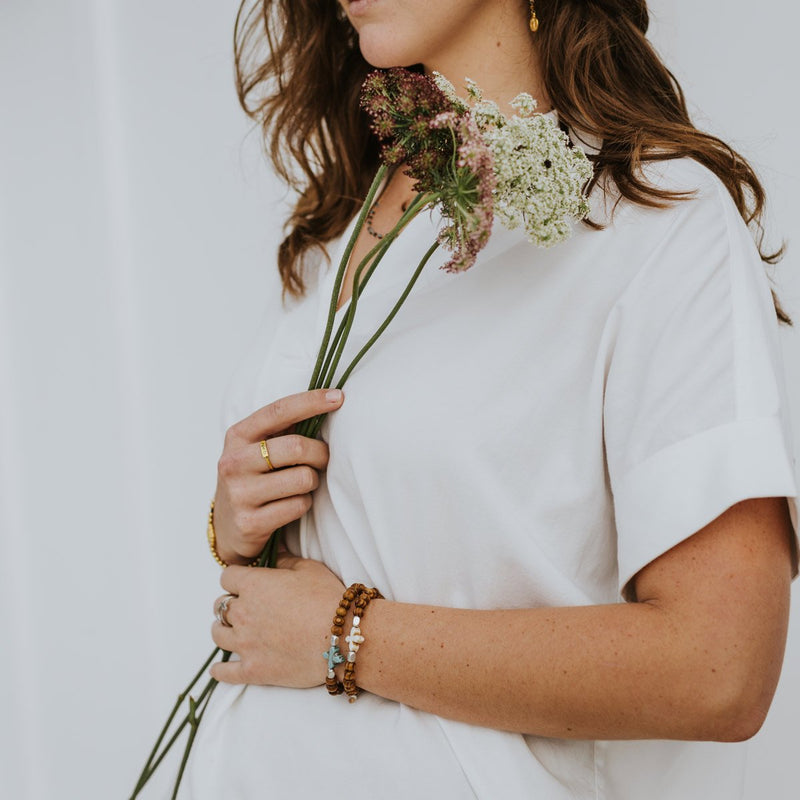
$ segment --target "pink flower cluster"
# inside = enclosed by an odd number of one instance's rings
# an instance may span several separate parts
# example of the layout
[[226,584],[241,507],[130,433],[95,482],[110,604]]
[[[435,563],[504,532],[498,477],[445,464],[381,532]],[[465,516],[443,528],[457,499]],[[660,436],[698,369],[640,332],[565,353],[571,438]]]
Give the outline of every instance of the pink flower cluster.
[[416,179],[415,190],[430,195],[431,204],[438,203],[448,224],[441,231],[439,240],[453,255],[443,268],[448,271],[464,271],[474,264],[478,253],[488,242],[493,222],[493,193],[495,186],[493,157],[468,109],[458,106],[441,91],[430,77],[401,68],[370,73],[362,88],[361,105],[371,118],[371,128],[381,142],[383,162],[388,165],[405,165],[406,174]]
[[436,129],[447,129],[452,131],[457,144],[452,179],[442,188],[441,197],[443,215],[451,221],[440,233],[440,242],[453,253],[452,258],[443,266],[444,270],[454,272],[466,270],[474,264],[478,254],[486,245],[491,234],[493,219],[493,196],[496,185],[493,154],[485,142],[473,118],[467,113],[444,112],[432,120],[431,125]]
[[361,106],[371,118],[371,128],[381,142],[383,162],[390,166],[404,163],[410,168],[414,165],[422,178],[430,171],[441,167],[451,147],[449,137],[431,128],[430,121],[441,113],[453,110],[453,105],[431,79],[424,75],[400,68],[370,72],[363,85],[361,93]]

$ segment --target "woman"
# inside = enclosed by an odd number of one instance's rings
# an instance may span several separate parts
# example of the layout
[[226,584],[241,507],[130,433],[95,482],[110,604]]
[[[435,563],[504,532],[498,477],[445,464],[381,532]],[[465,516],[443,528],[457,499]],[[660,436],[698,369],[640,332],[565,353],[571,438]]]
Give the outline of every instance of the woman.
[[[278,258],[285,289],[295,297],[268,351],[252,364],[252,385],[240,388],[240,418],[226,434],[215,503],[216,553],[225,564],[212,638],[239,659],[211,668],[221,685],[199,731],[188,779],[190,797],[311,797],[335,788],[355,797],[540,798],[734,798],[742,792],[741,756],[732,744],[754,735],[764,719],[780,670],[797,549],[792,527],[794,476],[787,448],[776,340],[776,311],[746,221],[758,228],[764,195],[748,165],[725,145],[691,127],[679,88],[646,42],[647,5],[634,0],[442,0],[362,0],[324,4],[265,0],[240,18],[238,58],[242,99],[271,137],[273,159],[286,178],[297,163],[301,194]],[[518,234],[497,228],[472,270],[456,277],[429,267],[397,318],[341,392],[305,392],[332,279],[301,268],[319,243],[337,260],[337,244],[375,172],[378,148],[357,108],[358,87],[370,68],[397,65],[436,70],[460,86],[467,75],[504,107],[521,91],[530,92],[595,158],[591,221],[559,248],[536,250]],[[324,692],[331,620],[347,586],[357,582],[381,590],[365,612],[355,680],[364,693],[353,706]],[[359,347],[385,314],[437,231],[438,219],[422,215],[399,238],[366,291],[349,348]],[[394,223],[413,194],[410,180],[398,169],[385,185],[351,261],[354,265]],[[275,571],[246,568],[276,528],[300,518]],[[322,442],[294,436],[292,424],[327,411]],[[267,62],[249,62],[264,31],[260,15],[271,20]],[[352,291],[352,268],[338,302],[342,307]]]

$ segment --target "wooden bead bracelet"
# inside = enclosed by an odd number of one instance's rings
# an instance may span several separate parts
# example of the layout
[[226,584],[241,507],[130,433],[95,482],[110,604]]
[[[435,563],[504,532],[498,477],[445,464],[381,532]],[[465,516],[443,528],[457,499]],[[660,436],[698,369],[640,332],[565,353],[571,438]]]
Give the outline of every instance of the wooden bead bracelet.
[[[331,633],[329,650],[322,654],[329,664],[325,684],[329,693],[334,696],[346,692],[351,703],[356,700],[360,691],[355,682],[355,664],[357,652],[364,640],[360,627],[366,608],[373,599],[383,598],[381,594],[376,588],[368,588],[362,584],[356,582],[346,589],[334,615]],[[350,634],[344,639],[348,644],[348,654],[346,659],[341,653],[338,643],[343,632],[345,619],[351,605],[354,605],[354,614]],[[337,681],[334,670],[335,665],[345,662],[344,682]]]

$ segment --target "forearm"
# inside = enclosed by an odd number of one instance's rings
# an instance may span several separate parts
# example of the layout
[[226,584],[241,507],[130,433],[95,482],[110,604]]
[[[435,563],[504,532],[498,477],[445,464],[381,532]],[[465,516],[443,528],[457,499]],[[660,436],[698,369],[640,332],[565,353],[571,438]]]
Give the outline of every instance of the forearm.
[[661,626],[654,609],[639,605],[479,612],[375,601],[363,626],[369,635],[358,660],[358,683],[377,694],[442,716],[484,726],[561,738],[637,738],[657,735],[662,738],[681,715],[651,702],[669,680],[669,663],[661,660],[660,648],[642,648],[641,641],[655,639],[652,625]]
[[754,735],[763,720],[778,681],[788,623],[789,589],[795,557],[787,507],[784,499],[761,499],[738,503],[702,530],[646,566],[633,581],[639,602],[579,607],[478,611],[373,601],[364,622],[366,641],[358,655],[357,682],[368,691],[442,716],[483,726],[560,738],[615,739],[659,738],[737,740]]
[[727,696],[743,683],[736,651],[728,653],[720,642],[687,641],[686,631],[677,629],[670,615],[654,605],[640,603],[568,608],[500,611],[472,611],[374,601],[363,626],[368,638],[358,656],[358,684],[377,694],[441,716],[483,726],[559,738],[598,739],[677,738],[682,739],[739,739],[752,734],[741,719],[738,699]]
[[[366,639],[358,653],[355,682],[366,691],[442,716],[482,726],[559,738],[598,739],[662,738],[736,740],[750,737],[762,723],[778,680],[787,630],[794,541],[784,499],[762,499],[737,504],[703,529],[643,567],[632,582],[634,602],[594,606],[481,611],[398,603],[377,598],[370,603],[361,626]],[[216,645],[239,654],[239,660],[213,665],[216,680],[304,688],[318,685],[323,674],[320,654],[328,645],[328,615],[343,595],[340,579],[320,562],[281,553],[276,571],[232,566],[222,572],[222,587],[236,598],[226,616],[230,626],[214,623]]]

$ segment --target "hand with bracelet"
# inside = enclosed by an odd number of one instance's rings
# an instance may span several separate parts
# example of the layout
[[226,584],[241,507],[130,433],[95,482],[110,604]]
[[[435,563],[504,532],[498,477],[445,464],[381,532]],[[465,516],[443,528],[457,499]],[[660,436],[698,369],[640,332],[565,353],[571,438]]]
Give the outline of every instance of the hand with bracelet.
[[346,587],[329,569],[319,562],[295,557],[284,551],[279,555],[277,569],[251,569],[247,567],[232,566],[224,570],[221,577],[221,586],[232,597],[223,616],[218,611],[220,602],[225,598],[218,598],[214,606],[217,617],[212,629],[212,636],[217,646],[237,654],[239,660],[214,664],[211,675],[222,682],[258,684],[303,688],[321,685],[325,679],[325,663],[321,655],[329,645],[331,615],[337,607]]
[[272,533],[280,527],[300,518],[311,507],[311,493],[319,483],[318,472],[328,465],[328,449],[324,442],[293,434],[290,429],[298,422],[339,408],[344,400],[341,390],[332,389],[300,393],[280,399],[260,409],[231,427],[226,433],[223,451],[218,463],[218,478],[213,511],[213,528],[215,539],[212,549],[223,564],[249,564],[261,551]]

